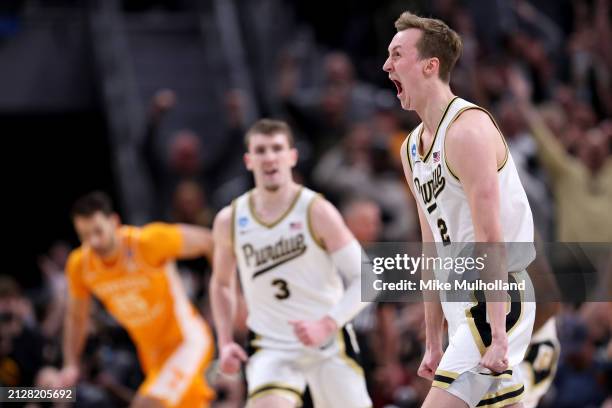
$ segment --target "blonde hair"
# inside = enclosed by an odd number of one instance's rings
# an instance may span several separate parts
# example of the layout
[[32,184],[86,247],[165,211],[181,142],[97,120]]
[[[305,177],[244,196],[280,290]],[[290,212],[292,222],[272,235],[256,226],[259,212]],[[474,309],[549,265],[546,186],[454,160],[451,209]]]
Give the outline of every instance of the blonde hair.
[[439,78],[446,82],[450,82],[450,74],[461,54],[463,46],[461,38],[455,31],[451,29],[442,21],[438,19],[426,18],[418,16],[409,12],[403,12],[395,22],[395,28],[400,32],[412,28],[418,29],[423,33],[417,42],[416,47],[421,58],[429,58],[436,57],[440,61],[439,70]]

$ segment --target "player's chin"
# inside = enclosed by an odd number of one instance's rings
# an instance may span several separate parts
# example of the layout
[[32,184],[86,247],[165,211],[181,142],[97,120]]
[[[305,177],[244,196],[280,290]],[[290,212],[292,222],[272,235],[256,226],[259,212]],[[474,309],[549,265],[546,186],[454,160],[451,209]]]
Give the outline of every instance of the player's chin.
[[269,182],[264,185],[264,187],[267,191],[271,192],[275,192],[276,191],[280,188],[280,184],[276,182]]

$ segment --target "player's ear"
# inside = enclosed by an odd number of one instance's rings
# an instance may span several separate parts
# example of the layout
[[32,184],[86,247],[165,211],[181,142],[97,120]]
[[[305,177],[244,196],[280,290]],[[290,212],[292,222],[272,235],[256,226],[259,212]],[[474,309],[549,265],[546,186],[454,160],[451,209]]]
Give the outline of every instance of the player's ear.
[[110,216],[111,221],[114,227],[118,227],[121,223],[121,221],[120,216],[116,213],[112,213]]
[[427,59],[424,66],[423,67],[423,72],[426,77],[437,76],[439,72],[439,68],[440,62],[438,58],[437,57],[433,57]]
[[249,153],[248,151],[244,153],[243,158],[247,170],[252,170],[251,158]]
[[293,167],[297,164],[298,158],[298,150],[294,147],[293,146],[290,150],[290,155],[291,167]]

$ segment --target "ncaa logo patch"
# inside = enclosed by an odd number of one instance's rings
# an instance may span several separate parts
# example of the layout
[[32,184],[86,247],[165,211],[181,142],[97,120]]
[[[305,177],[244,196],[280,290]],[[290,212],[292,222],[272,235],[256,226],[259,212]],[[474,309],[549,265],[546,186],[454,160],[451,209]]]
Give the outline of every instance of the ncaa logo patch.
[[411,154],[414,160],[415,156],[416,158],[417,147],[416,149],[416,144],[413,144],[411,148]]
[[238,219],[238,223],[239,227],[245,227],[248,223],[248,217],[244,216],[243,216]]

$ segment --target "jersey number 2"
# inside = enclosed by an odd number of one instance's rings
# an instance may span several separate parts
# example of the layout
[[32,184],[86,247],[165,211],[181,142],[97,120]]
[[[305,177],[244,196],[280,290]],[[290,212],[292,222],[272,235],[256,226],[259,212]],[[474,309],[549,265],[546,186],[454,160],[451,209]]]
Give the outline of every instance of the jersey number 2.
[[439,229],[443,244],[446,245],[450,244],[450,238],[449,238],[447,225],[443,219],[439,218],[437,221],[437,225]]
[[290,297],[290,292],[288,286],[288,282],[283,279],[275,279],[272,281],[272,285],[278,287],[278,292],[274,294],[277,299],[282,300],[286,299]]

